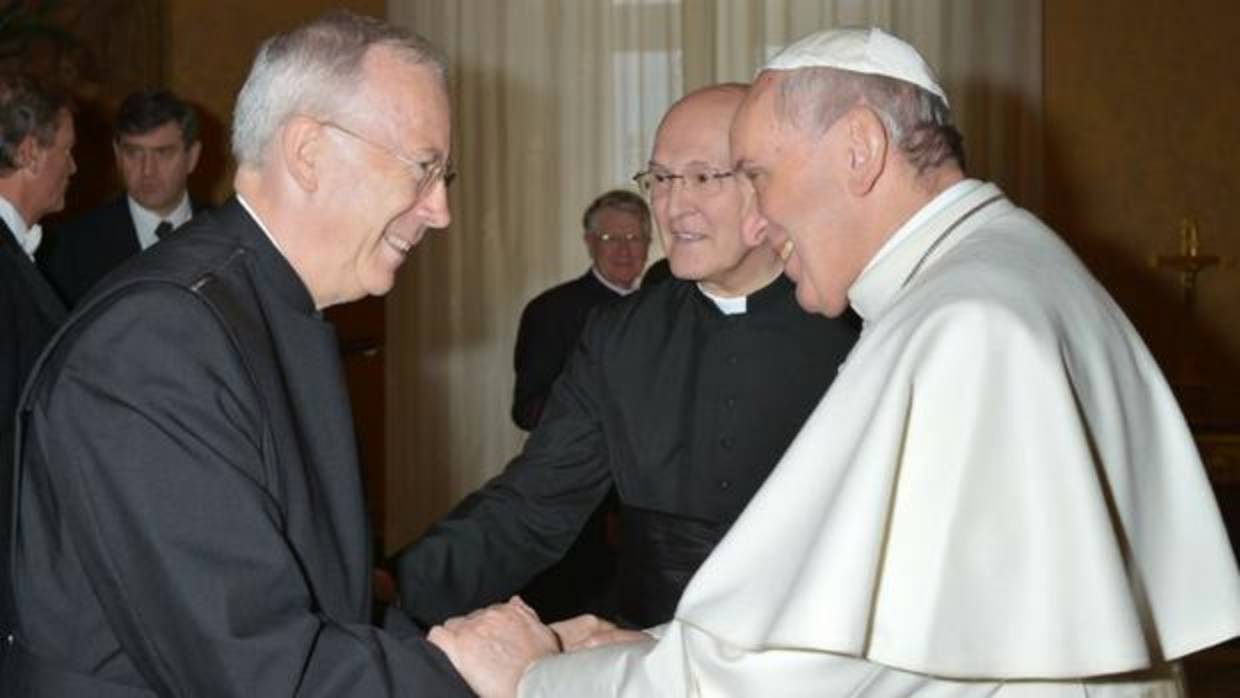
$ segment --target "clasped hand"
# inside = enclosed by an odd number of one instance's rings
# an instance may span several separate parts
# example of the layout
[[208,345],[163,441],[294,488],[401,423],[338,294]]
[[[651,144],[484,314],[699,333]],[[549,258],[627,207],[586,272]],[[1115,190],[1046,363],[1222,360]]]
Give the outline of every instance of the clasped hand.
[[493,605],[461,617],[452,618],[431,629],[427,639],[442,649],[473,691],[483,698],[514,698],[522,675],[529,665],[540,658],[563,651],[572,651],[622,642],[645,641],[651,639],[646,633],[620,629],[611,623],[591,615],[585,615],[548,625],[541,624],[536,612],[515,595],[506,603]]

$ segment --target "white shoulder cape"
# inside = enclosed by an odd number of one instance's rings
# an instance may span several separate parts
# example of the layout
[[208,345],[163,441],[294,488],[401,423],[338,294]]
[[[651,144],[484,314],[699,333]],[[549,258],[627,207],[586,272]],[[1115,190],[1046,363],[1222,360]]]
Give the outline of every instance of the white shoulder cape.
[[754,500],[692,581],[678,608],[677,619],[743,650],[815,650],[857,657],[901,669],[945,677],[1050,679],[1111,674],[1153,666],[1240,634],[1240,575],[1191,435],[1158,368],[1122,312],[1060,240],[1034,217],[1008,203],[994,186],[976,183],[972,190],[878,255],[849,294],[867,327],[840,375]]

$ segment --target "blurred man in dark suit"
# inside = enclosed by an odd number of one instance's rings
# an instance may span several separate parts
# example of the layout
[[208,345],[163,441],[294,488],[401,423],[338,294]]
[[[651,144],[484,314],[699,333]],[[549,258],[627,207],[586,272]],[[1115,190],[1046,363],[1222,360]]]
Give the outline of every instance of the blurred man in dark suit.
[[[62,209],[68,181],[76,169],[72,154],[75,132],[66,96],[22,76],[0,75],[0,517],[10,515],[14,417],[22,387],[40,352],[64,318],[65,311],[55,293],[34,264],[34,253],[41,243],[42,231],[38,222],[45,214]],[[11,627],[12,611],[5,600],[0,600],[0,659],[5,651],[3,640]],[[8,576],[0,576],[0,599],[7,599]],[[0,560],[8,559],[7,541],[0,540]]]
[[197,116],[193,108],[165,89],[149,89],[132,93],[123,102],[116,118],[113,150],[127,193],[88,212],[57,229],[49,244],[41,254],[41,263],[66,303],[74,306],[96,282],[126,259],[147,248],[189,220],[198,207],[189,199],[186,180],[196,167],[201,149]]

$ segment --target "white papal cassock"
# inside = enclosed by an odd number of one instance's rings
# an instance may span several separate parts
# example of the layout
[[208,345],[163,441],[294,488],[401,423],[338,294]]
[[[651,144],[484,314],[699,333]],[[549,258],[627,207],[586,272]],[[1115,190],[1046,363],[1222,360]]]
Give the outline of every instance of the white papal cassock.
[[658,643],[604,648],[551,658],[533,665],[522,681],[522,698],[560,696],[1040,696],[1178,696],[1175,659],[1240,633],[1240,575],[1191,435],[1156,364],[1122,312],[1059,238],[1032,215],[1008,202],[995,186],[968,179],[945,191],[891,237],[848,292],[851,303],[865,321],[864,332],[835,382],[754,500],[692,581]]

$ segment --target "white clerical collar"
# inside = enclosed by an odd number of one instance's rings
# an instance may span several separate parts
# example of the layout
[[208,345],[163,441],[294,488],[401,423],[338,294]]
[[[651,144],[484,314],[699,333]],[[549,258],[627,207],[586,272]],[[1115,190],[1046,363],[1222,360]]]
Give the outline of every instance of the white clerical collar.
[[625,288],[613,283],[604,277],[599,271],[596,266],[592,266],[591,270],[597,280],[606,287],[622,296],[626,296],[636,291],[638,287],[636,283],[630,288]]
[[904,285],[938,247],[945,234],[950,234],[954,227],[980,208],[1003,197],[1002,193],[995,185],[967,178],[946,189],[928,203],[893,233],[867,264],[848,292],[849,304],[867,323],[881,313]]
[[18,245],[32,261],[42,239],[42,230],[40,225],[28,226],[24,219],[12,204],[4,197],[0,195],[0,217],[11,231]]
[[729,297],[719,296],[711,293],[705,289],[701,283],[697,283],[697,287],[700,292],[715,304],[724,315],[735,315],[747,313],[747,296]]
[[714,294],[708,291],[700,281],[696,285],[699,291],[716,305],[724,315],[735,315],[747,313],[747,302],[748,296],[768,287],[784,274],[782,267],[776,271],[774,276],[753,290],[749,294],[733,297],[722,296]]
[[289,258],[278,242],[265,225],[261,218],[255,212],[241,194],[236,194],[237,200],[255,222],[279,253],[287,259]]
[[183,194],[178,204],[168,215],[164,216],[142,206],[131,196],[127,196],[128,205],[140,246],[144,250],[160,240],[155,233],[156,228],[161,222],[166,221],[172,225],[174,229],[182,225],[192,217],[192,208],[187,194]]

